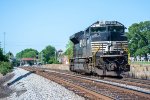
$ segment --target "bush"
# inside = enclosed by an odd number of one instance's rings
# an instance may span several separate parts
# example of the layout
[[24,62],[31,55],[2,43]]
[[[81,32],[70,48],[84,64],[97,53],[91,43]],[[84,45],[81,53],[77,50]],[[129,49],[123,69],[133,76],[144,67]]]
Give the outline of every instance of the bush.
[[60,64],[56,59],[55,57],[51,57],[49,61],[48,60],[48,64]]
[[12,71],[12,70],[13,66],[12,68],[11,63],[7,62],[0,62],[0,73],[4,75],[11,71]]

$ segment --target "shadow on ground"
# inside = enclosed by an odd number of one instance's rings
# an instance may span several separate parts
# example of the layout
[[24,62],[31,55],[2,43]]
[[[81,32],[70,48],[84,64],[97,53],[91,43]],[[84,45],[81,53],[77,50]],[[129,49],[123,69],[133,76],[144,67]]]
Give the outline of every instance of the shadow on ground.
[[[12,93],[15,92],[15,91],[9,88],[9,86],[13,85],[13,84],[22,79],[28,76],[33,73],[35,72],[34,71],[30,72],[29,72],[24,75],[22,75],[17,78],[11,82],[7,83],[7,86],[2,85],[9,80],[15,75],[13,74],[12,74],[5,76],[4,77],[0,79],[0,98],[4,98],[8,96]],[[27,91],[25,90],[19,90],[21,91],[16,91],[17,94],[18,96]]]
[[17,78],[11,82],[6,84],[8,85],[6,86],[11,86],[12,85],[23,78],[24,78],[33,73],[34,73],[34,71],[30,71],[32,72],[29,72],[24,75],[22,75]]
[[7,74],[4,76],[0,78],[0,86],[4,84],[6,82],[13,78],[15,74],[14,73],[11,73]]
[[10,73],[6,75],[1,78],[0,79],[0,98],[3,98],[9,96],[13,91],[7,86],[3,86],[5,82],[6,82],[13,78],[15,74],[14,73]]

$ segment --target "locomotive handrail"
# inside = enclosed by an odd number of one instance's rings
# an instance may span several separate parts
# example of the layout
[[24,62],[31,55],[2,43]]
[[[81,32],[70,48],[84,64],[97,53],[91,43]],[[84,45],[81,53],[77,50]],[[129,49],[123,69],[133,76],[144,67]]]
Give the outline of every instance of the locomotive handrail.
[[128,54],[128,62],[129,66],[131,63],[129,57],[130,59],[130,53],[128,49],[129,48],[126,48],[123,44],[122,46],[125,52],[126,51]]
[[[99,50],[100,50],[100,45],[96,52],[94,52],[93,59],[93,68],[95,66],[96,60],[96,55]],[[103,45],[102,46],[103,48]]]

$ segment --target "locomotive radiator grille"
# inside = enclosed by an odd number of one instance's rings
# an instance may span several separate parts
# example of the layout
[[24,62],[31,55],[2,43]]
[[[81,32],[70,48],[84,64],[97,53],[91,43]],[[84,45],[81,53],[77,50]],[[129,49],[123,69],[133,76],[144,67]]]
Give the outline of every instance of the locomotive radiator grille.
[[91,42],[91,44],[92,52],[103,51],[107,51],[108,47],[108,45],[107,47],[108,42]]
[[101,41],[97,42],[91,42],[91,44],[92,52],[103,51],[108,51],[108,46],[111,45],[110,47],[110,51],[120,51],[123,50],[124,52],[127,47],[128,49],[128,42],[126,41],[110,41],[112,42],[108,41]]
[[113,45],[111,50],[114,51],[118,51],[123,50],[124,52],[127,47],[128,49],[128,42],[126,41],[116,41],[112,44],[115,44]]

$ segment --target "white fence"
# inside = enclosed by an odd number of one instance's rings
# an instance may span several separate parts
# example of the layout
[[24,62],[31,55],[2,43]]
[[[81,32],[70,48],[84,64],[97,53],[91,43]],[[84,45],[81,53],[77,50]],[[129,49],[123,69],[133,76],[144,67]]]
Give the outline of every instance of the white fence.
[[136,61],[140,62],[138,61],[142,62],[150,62],[150,58],[148,58],[148,61],[146,61],[145,57],[140,57],[142,58],[138,57],[134,58],[135,57],[130,57],[130,61],[132,62]]

